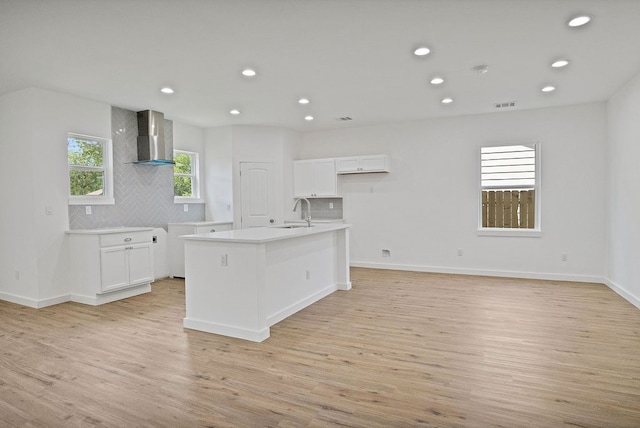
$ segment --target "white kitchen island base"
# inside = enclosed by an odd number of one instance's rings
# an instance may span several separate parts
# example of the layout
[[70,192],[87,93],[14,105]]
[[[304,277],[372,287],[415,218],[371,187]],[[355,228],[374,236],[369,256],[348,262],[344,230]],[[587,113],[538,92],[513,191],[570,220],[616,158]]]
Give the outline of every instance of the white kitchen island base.
[[347,290],[351,288],[349,269],[349,225],[342,224],[289,229],[275,228],[255,228],[185,236],[185,288],[186,316],[182,325],[187,328],[259,342],[269,338],[271,326],[337,290]]

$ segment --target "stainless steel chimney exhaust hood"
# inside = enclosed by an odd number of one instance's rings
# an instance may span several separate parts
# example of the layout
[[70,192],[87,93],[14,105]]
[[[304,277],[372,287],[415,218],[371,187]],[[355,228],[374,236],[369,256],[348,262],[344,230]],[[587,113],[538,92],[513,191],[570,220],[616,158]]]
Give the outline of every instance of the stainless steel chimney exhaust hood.
[[138,159],[137,164],[154,164],[158,165],[173,164],[172,156],[167,156],[165,149],[164,114],[160,112],[149,110],[137,111],[138,127],[137,147]]

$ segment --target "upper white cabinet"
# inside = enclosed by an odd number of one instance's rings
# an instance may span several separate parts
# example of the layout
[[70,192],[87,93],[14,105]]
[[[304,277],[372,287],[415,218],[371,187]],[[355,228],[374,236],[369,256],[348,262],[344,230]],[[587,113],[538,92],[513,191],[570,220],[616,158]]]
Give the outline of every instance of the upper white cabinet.
[[337,195],[337,179],[335,161],[334,159],[317,159],[313,160],[293,161],[293,168],[294,197],[328,197]]
[[390,163],[388,155],[368,155],[366,156],[336,158],[337,174],[344,174],[371,173],[382,172],[390,172]]

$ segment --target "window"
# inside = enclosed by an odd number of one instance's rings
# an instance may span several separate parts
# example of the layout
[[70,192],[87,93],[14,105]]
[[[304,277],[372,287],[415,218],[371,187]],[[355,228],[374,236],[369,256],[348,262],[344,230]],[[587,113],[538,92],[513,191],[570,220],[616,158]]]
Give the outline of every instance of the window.
[[106,139],[76,134],[68,134],[67,142],[69,179],[69,204],[113,204],[113,179],[111,145],[111,141]]
[[180,198],[180,202],[184,202],[187,199],[199,199],[200,195],[198,175],[198,153],[192,152],[174,150],[174,194],[176,198]]
[[[512,232],[516,229],[521,232],[539,231],[539,146],[535,144],[524,144],[520,145],[481,147],[481,178],[480,231],[494,231],[504,235],[507,231]],[[510,233],[516,235],[519,233]]]

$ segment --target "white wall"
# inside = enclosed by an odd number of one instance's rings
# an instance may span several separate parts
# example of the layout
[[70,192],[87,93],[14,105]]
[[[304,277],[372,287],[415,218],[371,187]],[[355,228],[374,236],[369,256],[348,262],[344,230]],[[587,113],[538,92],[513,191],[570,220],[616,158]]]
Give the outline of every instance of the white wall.
[[[604,277],[605,167],[606,110],[603,103],[567,107],[437,119],[303,134],[300,152],[301,159],[385,153],[391,156],[392,172],[388,174],[369,174],[340,176],[338,181],[344,201],[344,214],[346,221],[353,224],[351,238],[351,258],[354,265],[393,268],[602,282]],[[536,141],[541,143],[541,176],[542,238],[482,237],[477,235],[479,180],[479,148],[484,145]],[[390,249],[391,258],[382,258],[381,249]],[[561,253],[567,253],[568,261],[561,262]],[[463,250],[463,256],[457,256],[457,249]]]
[[211,221],[233,221],[234,212],[233,208],[232,163],[232,144],[231,127],[217,127],[204,130],[204,148],[205,182],[206,220]]
[[[32,306],[44,306],[65,300],[69,293],[69,263],[65,235],[68,225],[68,181],[66,140],[68,132],[72,132],[111,139],[111,118],[109,105],[55,92],[32,88],[0,97],[0,143],[2,158],[16,160],[6,163],[7,168],[2,171],[3,182],[17,182],[21,189],[11,193],[10,203],[2,205],[2,241],[0,249],[2,267],[0,281],[0,298]],[[16,269],[21,273],[16,281]],[[45,214],[48,207],[52,215]]]
[[607,105],[608,117],[608,146],[607,169],[608,173],[607,190],[607,257],[606,276],[608,285],[640,308],[640,188],[640,115],[640,73],[612,96]]

